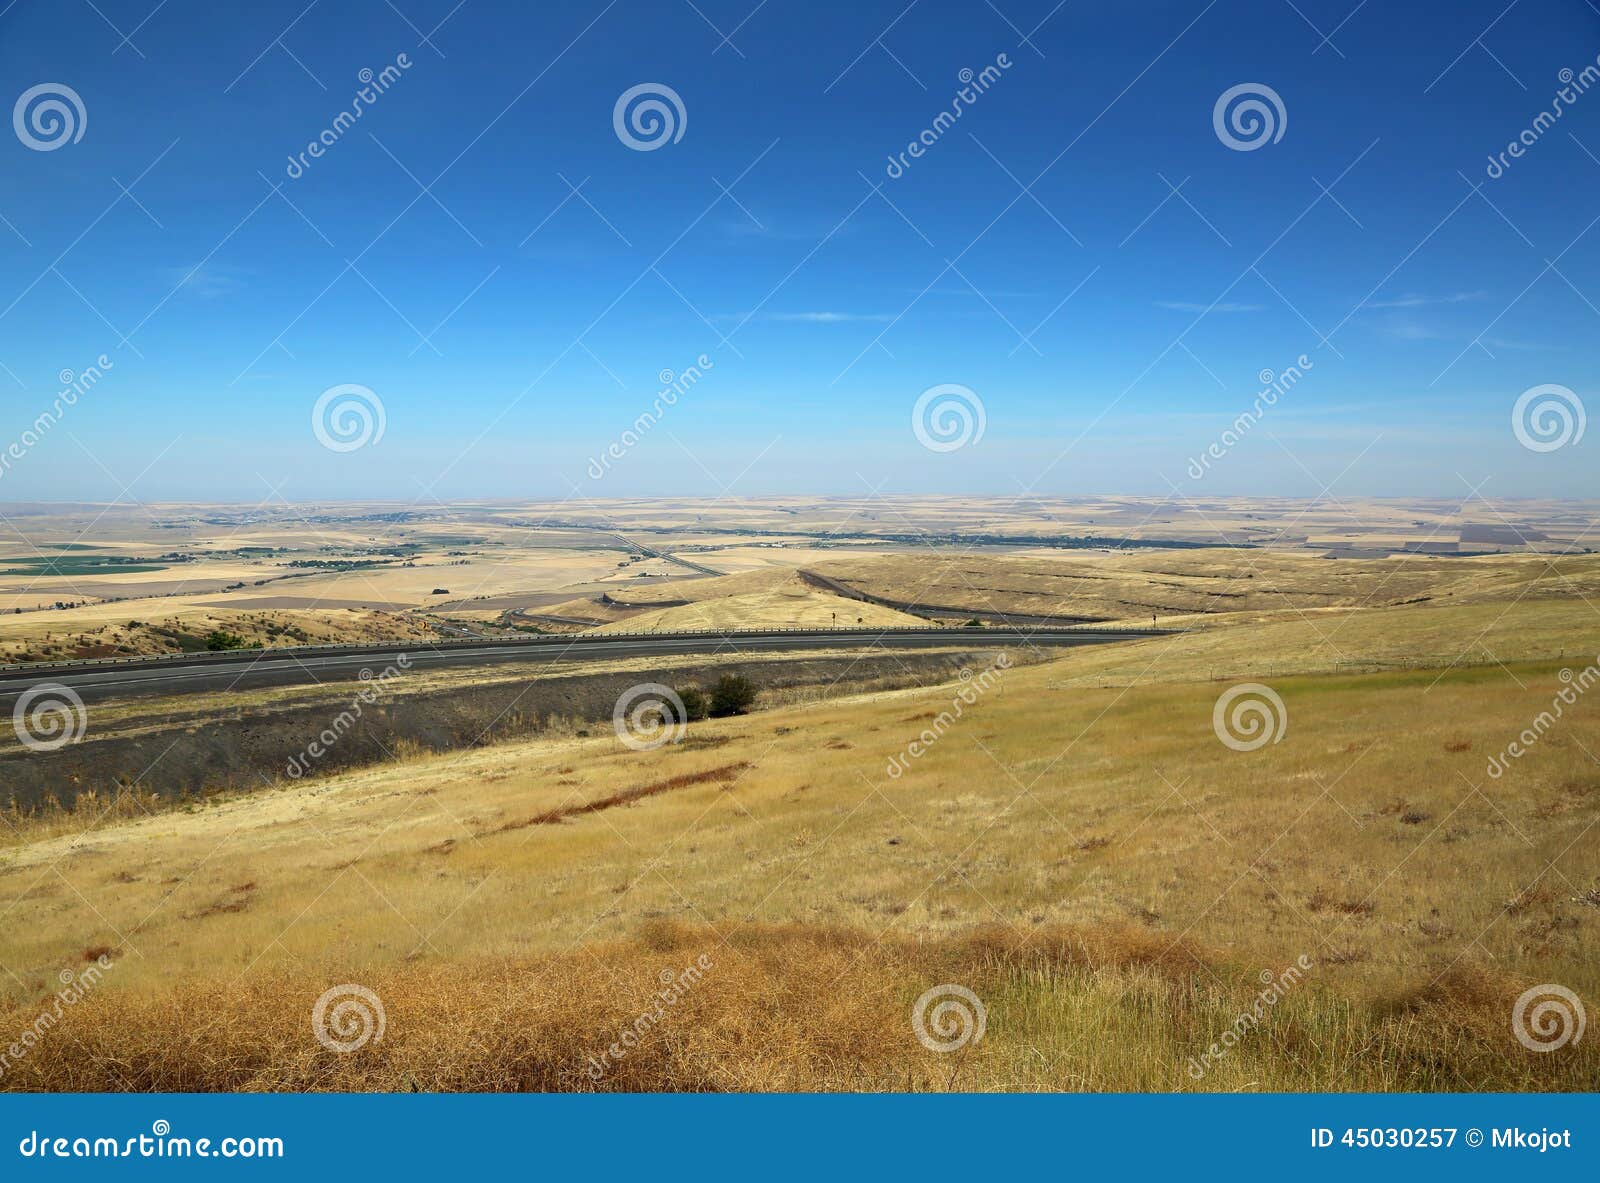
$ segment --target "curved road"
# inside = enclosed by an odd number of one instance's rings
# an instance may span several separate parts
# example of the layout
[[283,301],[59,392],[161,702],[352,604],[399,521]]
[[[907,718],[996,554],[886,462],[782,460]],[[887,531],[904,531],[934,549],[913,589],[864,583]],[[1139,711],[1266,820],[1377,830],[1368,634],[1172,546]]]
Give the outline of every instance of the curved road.
[[546,664],[697,654],[738,656],[810,650],[1077,646],[1164,635],[1166,630],[1036,630],[937,628],[898,630],[801,630],[712,634],[611,635],[602,637],[546,637],[490,642],[457,642],[418,647],[396,645],[313,647],[299,649],[187,654],[172,657],[58,664],[0,670],[0,710],[10,714],[19,696],[40,683],[65,684],[86,702],[128,696],[250,690],[258,688],[355,680],[364,669],[378,673],[405,655],[410,669],[459,668],[524,661]]

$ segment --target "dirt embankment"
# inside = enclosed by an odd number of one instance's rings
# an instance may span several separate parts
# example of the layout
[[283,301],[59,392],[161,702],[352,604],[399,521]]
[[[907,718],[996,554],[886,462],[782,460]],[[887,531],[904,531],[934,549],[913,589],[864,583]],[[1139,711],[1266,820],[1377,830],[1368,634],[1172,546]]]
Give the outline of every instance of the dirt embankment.
[[91,708],[83,739],[53,752],[31,751],[9,741],[0,750],[0,810],[13,803],[27,811],[54,797],[64,807],[91,789],[106,798],[129,786],[170,798],[219,790],[249,790],[299,776],[319,776],[392,758],[398,748],[450,751],[528,735],[558,723],[609,727],[619,696],[638,683],[705,684],[726,673],[743,674],[770,700],[803,696],[808,687],[835,694],[939,682],[955,677],[962,667],[988,666],[996,655],[992,650],[977,653],[941,652],[732,661],[696,657],[655,669],[509,680],[468,687],[408,691],[403,679],[388,692],[374,683],[345,683],[307,691],[317,698],[269,706],[247,705],[226,712],[196,713],[174,698],[172,714],[152,724],[149,716],[119,720],[99,704]]

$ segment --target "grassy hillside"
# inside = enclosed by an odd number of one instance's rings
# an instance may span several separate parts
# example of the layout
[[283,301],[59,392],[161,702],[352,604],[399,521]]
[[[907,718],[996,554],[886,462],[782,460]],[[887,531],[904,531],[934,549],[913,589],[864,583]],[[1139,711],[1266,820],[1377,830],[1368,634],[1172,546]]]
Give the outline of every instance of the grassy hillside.
[[[805,568],[864,595],[899,604],[921,605],[926,613],[957,619],[973,611],[1088,618],[1192,627],[1217,617],[1355,613],[1394,607],[1488,605],[1547,599],[1583,599],[1600,604],[1600,556],[1401,557],[1335,561],[1307,554],[1258,550],[1141,551],[1073,557],[1071,552],[1044,551],[1004,556],[951,546],[903,554],[821,559]],[[770,569],[717,578],[684,580],[615,593],[621,607],[583,598],[537,611],[625,631],[631,628],[704,628],[828,624],[836,611],[841,621],[890,624],[915,618],[867,603],[850,609],[789,570]],[[684,602],[687,606],[652,609],[650,604]]]
[[1509,602],[1521,597],[1600,597],[1600,556],[1502,556],[1471,558],[1396,557],[1384,559],[1335,561],[1304,554],[1258,550],[1140,551],[1083,558],[1062,557],[1071,552],[1043,552],[1008,558],[977,556],[953,547],[914,555],[865,558],[816,564],[817,570],[857,590],[891,600],[1043,615],[1079,615],[1133,621],[1241,612],[1316,611],[1339,608],[1363,608],[1423,602],[1456,603]]
[[[109,949],[116,968],[4,1087],[340,1087],[1595,1088],[1600,1080],[1594,1040],[1541,1056],[1511,1038],[1508,1000],[1547,981],[1600,999],[1600,717],[1582,700],[1499,779],[1486,766],[1567,684],[1558,673],[1600,653],[1600,615],[1575,597],[1318,613],[1244,614],[1189,634],[1085,651],[932,689],[877,694],[692,725],[681,744],[634,752],[612,736],[541,740],[393,764],[177,815],[18,844],[0,865],[0,963],[11,968],[5,1022],[29,1020],[61,971]],[[706,951],[718,965],[634,1055],[591,1082],[583,1066],[648,1000],[651,976]],[[387,1038],[349,1057],[327,1054],[308,1036],[306,1015],[325,988],[361,981],[387,1003]],[[952,982],[971,988],[987,1007],[988,1035],[956,1056],[928,1052],[911,1033],[908,1008],[924,989]],[[1221,743],[1212,721],[1218,696],[1241,680],[1269,683],[1287,714],[1282,742],[1243,752]],[[1303,957],[1314,967],[1257,1030],[1195,1080],[1188,1068],[1277,974]]]
[[241,645],[270,648],[332,642],[363,643],[431,639],[438,635],[428,622],[401,613],[344,608],[241,611],[198,602],[156,600],[117,604],[95,604],[56,611],[38,611],[0,616],[0,662],[55,661],[90,657],[147,655],[205,649],[209,634],[222,631]]
[[808,587],[791,573],[784,579],[762,590],[739,594],[702,597],[686,605],[640,613],[593,630],[601,633],[691,630],[727,630],[782,627],[926,627],[927,620],[878,605],[853,600]]

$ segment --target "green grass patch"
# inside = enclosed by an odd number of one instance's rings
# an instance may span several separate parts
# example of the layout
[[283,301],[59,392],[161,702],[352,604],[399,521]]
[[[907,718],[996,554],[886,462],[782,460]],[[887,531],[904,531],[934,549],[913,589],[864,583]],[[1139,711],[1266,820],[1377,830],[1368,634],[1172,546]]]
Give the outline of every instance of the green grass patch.
[[113,573],[137,574],[166,570],[169,564],[146,561],[126,560],[113,556],[36,556],[14,558],[3,560],[7,565],[0,574],[27,576],[60,576],[64,577]]

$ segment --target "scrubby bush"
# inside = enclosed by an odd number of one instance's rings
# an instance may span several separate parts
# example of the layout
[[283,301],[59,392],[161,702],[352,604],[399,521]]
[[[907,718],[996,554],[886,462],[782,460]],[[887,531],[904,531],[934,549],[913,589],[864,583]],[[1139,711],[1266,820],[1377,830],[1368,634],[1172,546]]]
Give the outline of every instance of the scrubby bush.
[[692,685],[678,688],[674,690],[684,707],[684,722],[703,721],[710,714],[710,701],[706,693],[700,687]]
[[261,647],[259,642],[247,643],[243,637],[217,628],[208,634],[204,640],[205,648],[209,651],[225,651],[246,648],[257,648]]
[[749,680],[739,675],[725,674],[712,685],[710,693],[709,714],[713,717],[725,717],[744,713],[757,696],[757,689]]

